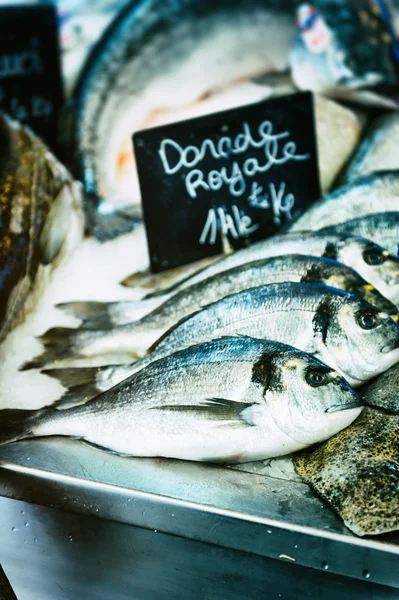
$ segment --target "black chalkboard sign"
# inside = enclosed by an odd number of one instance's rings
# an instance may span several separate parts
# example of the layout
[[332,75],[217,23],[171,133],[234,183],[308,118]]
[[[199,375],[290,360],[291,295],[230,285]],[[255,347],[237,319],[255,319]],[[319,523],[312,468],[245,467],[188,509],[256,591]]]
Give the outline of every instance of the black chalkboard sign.
[[0,109],[19,121],[27,124],[55,150],[57,134],[57,112],[63,101],[56,7],[49,5],[16,5],[11,3],[0,7]]
[[138,132],[133,137],[138,169],[152,270],[157,272],[222,252],[227,242],[235,249],[276,233],[286,222],[295,217],[320,195],[319,180],[312,94],[306,92],[275,99],[161,127]]

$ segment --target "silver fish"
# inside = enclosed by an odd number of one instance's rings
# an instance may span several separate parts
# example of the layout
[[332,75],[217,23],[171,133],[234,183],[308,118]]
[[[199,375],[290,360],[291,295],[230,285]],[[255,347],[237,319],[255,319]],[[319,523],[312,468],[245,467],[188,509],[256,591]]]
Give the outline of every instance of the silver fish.
[[[248,288],[273,283],[290,282],[321,282],[333,287],[354,293],[389,314],[397,314],[398,310],[395,305],[385,298],[370,284],[365,281],[352,269],[331,259],[301,255],[286,255],[252,262],[217,274],[210,278],[177,293],[162,302],[162,297],[140,301],[100,302],[74,302],[57,305],[66,312],[84,320],[80,328],[105,330],[134,321],[136,321],[136,329],[141,327],[143,331],[157,330],[160,336],[179,320],[215,301]],[[155,301],[160,305],[138,321],[136,317],[138,308],[148,305],[152,307]]]
[[399,416],[389,415],[382,411],[366,407],[359,419],[349,427],[323,444],[313,449],[306,450],[294,456],[294,465],[299,475],[341,516],[346,526],[359,536],[381,534],[399,529]]
[[[150,364],[154,361],[193,344],[226,335],[247,335],[286,343],[312,354],[339,372],[352,386],[358,386],[380,373],[399,361],[399,327],[390,317],[353,295],[319,283],[282,283],[256,287],[227,297],[184,319],[153,344],[146,357],[129,365],[112,366],[88,369],[48,370],[44,373],[57,378],[67,387],[73,388],[67,398],[86,396],[107,389]],[[80,350],[76,343],[83,339],[75,336],[73,347],[68,350],[68,340],[64,340],[57,355],[49,347],[35,364],[57,362]],[[148,345],[149,335],[136,337],[136,349],[140,344],[143,350]],[[134,342],[130,337],[130,349]]]
[[4,339],[8,332],[21,321],[29,305],[33,304],[50,278],[53,269],[63,261],[83,238],[84,218],[80,185],[76,182],[42,142],[29,130],[0,112],[0,317],[0,342]]
[[399,414],[399,365],[394,365],[394,366],[366,385],[362,387],[359,392],[366,403],[366,404],[389,411],[394,413]]
[[[380,212],[350,220],[343,223],[322,229],[320,233],[327,233],[348,234],[355,235],[369,239],[388,250],[388,252],[394,256],[399,256],[399,212]],[[398,209],[399,207],[399,197],[398,199]]]
[[381,115],[374,120],[346,170],[339,180],[341,184],[354,183],[359,177],[367,175],[377,171],[386,170],[399,170],[399,112],[395,111]]
[[303,230],[318,230],[324,227],[335,225],[356,218],[378,212],[394,211],[398,210],[399,184],[399,170],[387,170],[364,176],[351,183],[338,188],[323,198],[311,205],[290,227],[291,232]]
[[382,295],[398,306],[399,302],[399,261],[385,250],[368,240],[361,238],[343,234],[324,234],[317,232],[304,234],[300,231],[277,236],[258,242],[225,257],[206,268],[160,291],[149,294],[145,298],[151,298],[162,293],[177,292],[219,273],[246,263],[261,259],[289,254],[301,254],[332,258],[354,269],[367,281],[373,285]]
[[195,461],[244,462],[287,454],[329,437],[350,424],[362,411],[362,402],[346,381],[331,369],[306,354],[285,345],[246,338],[227,338],[187,349],[156,362],[109,391],[82,405],[64,410],[49,407],[36,411],[3,410],[0,414],[0,444],[31,437],[57,435],[72,436],[120,454],[135,456],[162,456]]

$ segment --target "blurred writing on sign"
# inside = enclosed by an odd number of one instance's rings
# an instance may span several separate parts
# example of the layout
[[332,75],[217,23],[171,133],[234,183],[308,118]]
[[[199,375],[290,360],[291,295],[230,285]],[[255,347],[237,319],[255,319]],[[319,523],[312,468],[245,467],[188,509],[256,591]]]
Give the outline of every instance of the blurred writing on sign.
[[27,124],[55,150],[56,145],[57,131],[57,112],[62,104],[63,99],[56,9],[51,5],[13,5],[0,6],[0,109],[19,121]]
[[133,139],[138,169],[152,270],[157,272],[219,253],[228,246],[236,249],[276,233],[281,227],[299,214],[320,195],[313,102],[311,93],[301,93],[135,133]]

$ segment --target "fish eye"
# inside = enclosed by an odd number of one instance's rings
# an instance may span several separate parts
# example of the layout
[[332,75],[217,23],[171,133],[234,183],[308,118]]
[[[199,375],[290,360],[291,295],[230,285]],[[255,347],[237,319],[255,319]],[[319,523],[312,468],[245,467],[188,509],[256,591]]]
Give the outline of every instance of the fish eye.
[[313,387],[317,387],[328,384],[328,379],[327,374],[319,371],[313,370],[308,370],[305,376],[305,379],[308,384]]
[[378,322],[376,315],[370,312],[363,312],[358,314],[356,318],[357,322],[362,329],[369,330],[374,328],[377,326]]
[[380,265],[385,261],[385,257],[381,251],[377,249],[368,249],[363,252],[363,257],[366,263],[369,265],[373,266]]

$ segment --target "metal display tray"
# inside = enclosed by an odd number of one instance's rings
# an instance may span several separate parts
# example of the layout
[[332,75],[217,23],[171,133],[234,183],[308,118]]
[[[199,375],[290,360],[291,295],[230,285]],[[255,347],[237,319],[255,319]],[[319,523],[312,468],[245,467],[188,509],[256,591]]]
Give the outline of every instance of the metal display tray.
[[122,458],[96,449],[75,440],[54,438],[45,440],[23,441],[0,448],[0,496],[127,525],[221,547],[305,567],[394,588],[399,588],[399,532],[374,537],[360,538],[351,533],[336,514],[305,484],[219,466],[162,459]]

